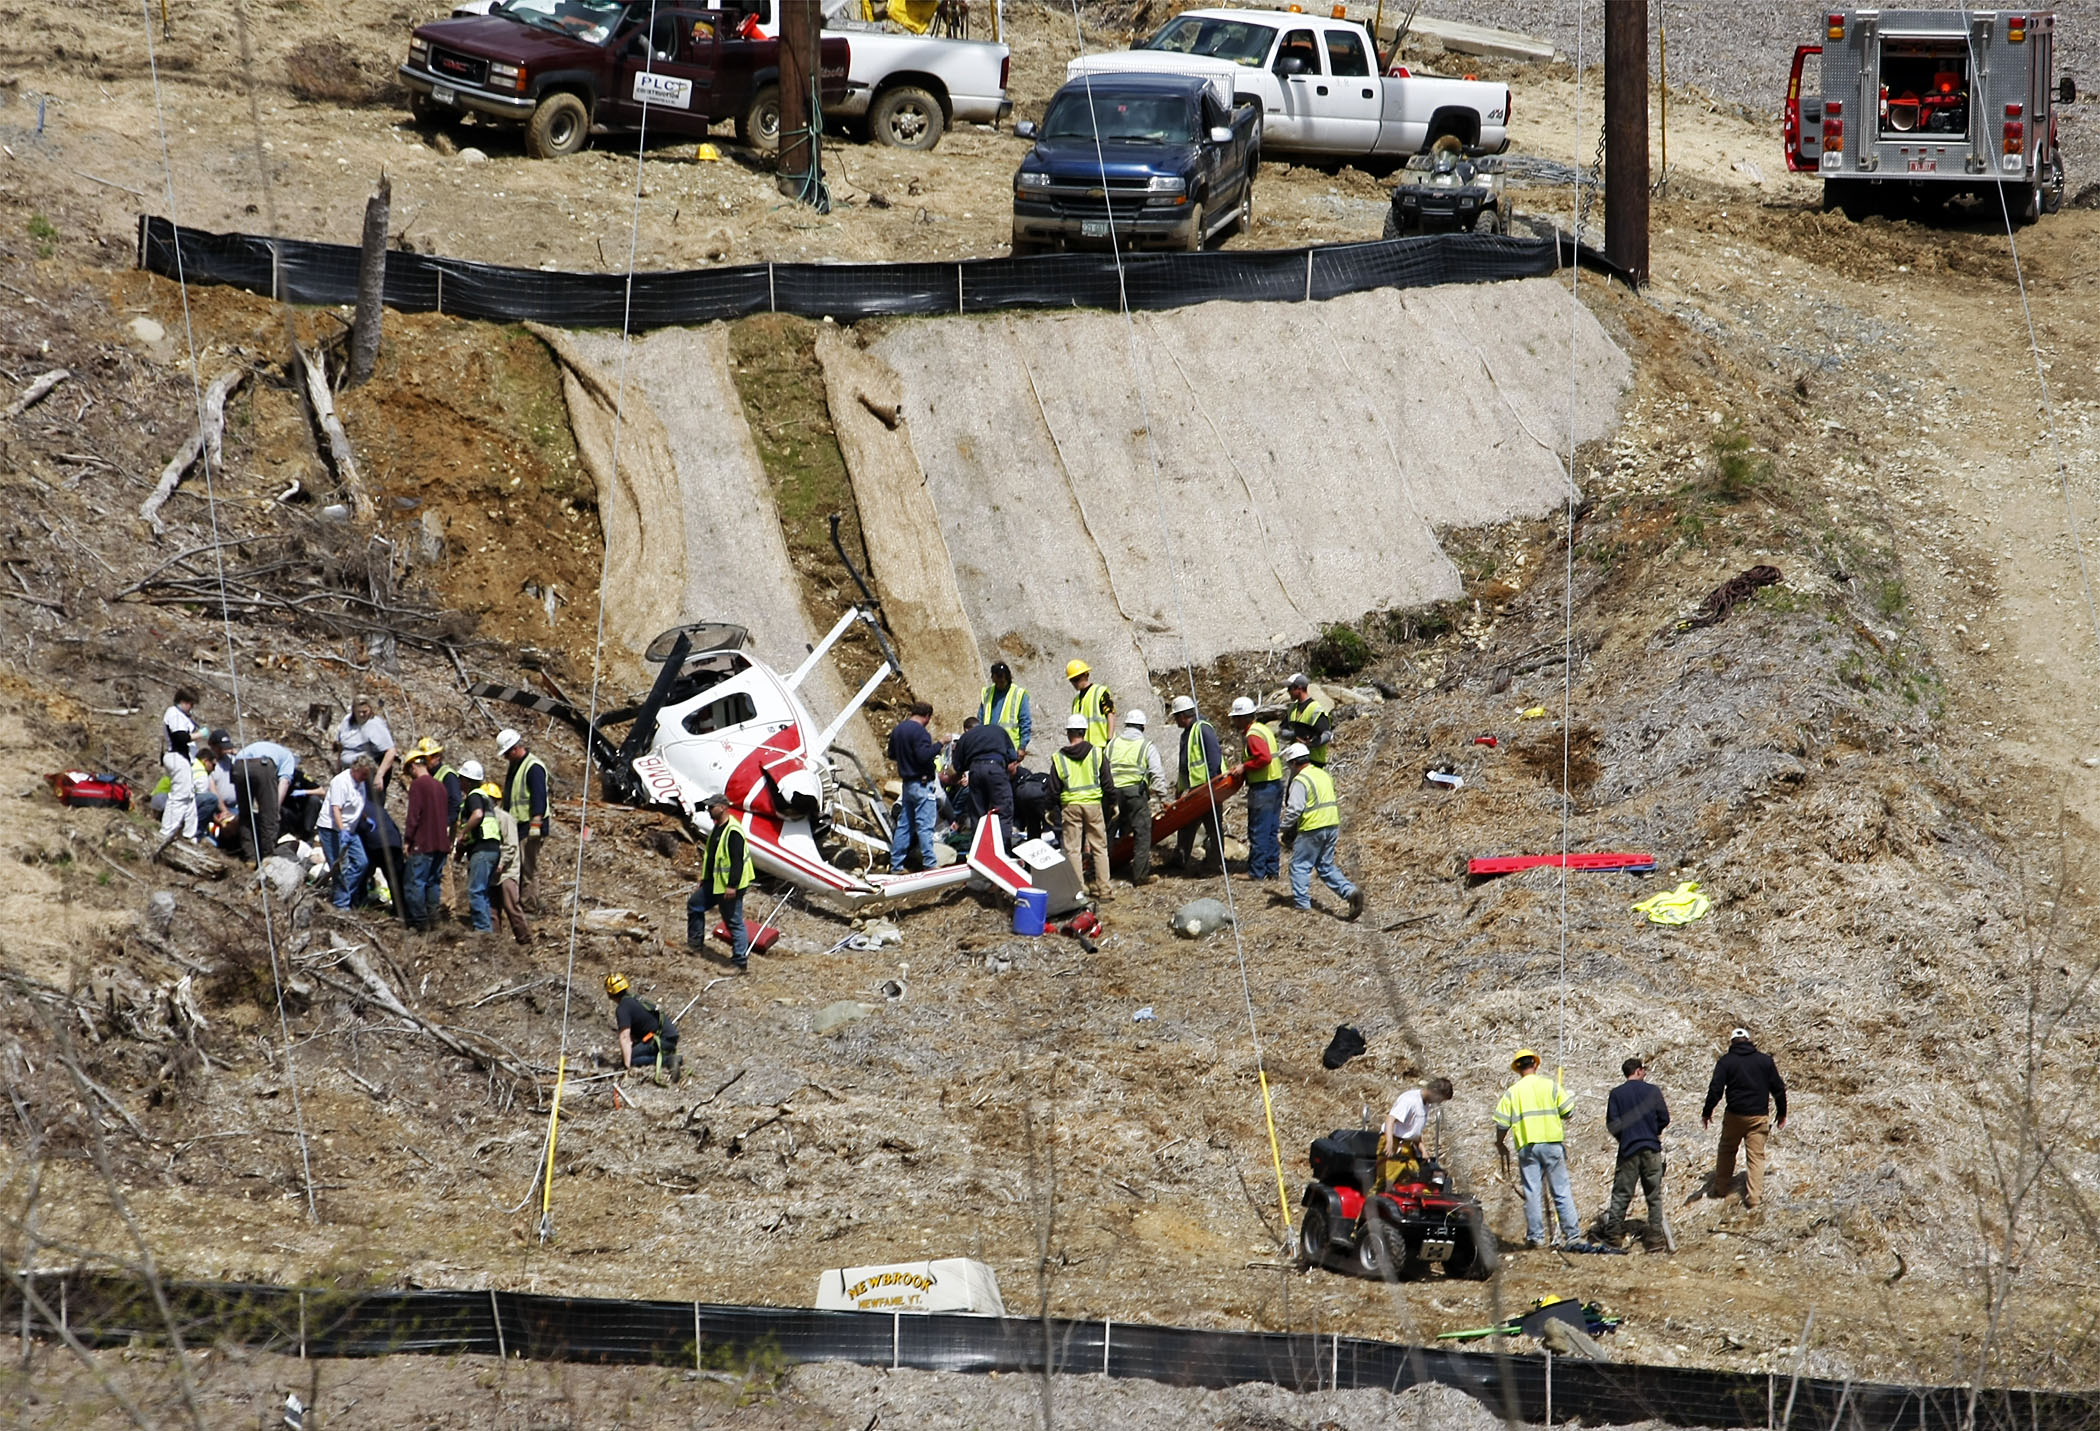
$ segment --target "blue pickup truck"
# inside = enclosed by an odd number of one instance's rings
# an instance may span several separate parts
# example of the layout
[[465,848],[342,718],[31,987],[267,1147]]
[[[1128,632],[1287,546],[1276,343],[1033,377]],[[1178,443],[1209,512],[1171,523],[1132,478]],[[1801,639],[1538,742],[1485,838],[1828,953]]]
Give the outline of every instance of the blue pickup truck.
[[1015,175],[1012,254],[1019,257],[1065,247],[1109,248],[1112,240],[1123,249],[1166,248],[1192,251],[1245,229],[1251,221],[1253,184],[1259,161],[1260,111],[1252,101],[1236,104],[1229,83],[1219,76],[1119,73],[1071,79],[1052,97],[1041,124],[1018,123],[1014,133],[1035,143]]

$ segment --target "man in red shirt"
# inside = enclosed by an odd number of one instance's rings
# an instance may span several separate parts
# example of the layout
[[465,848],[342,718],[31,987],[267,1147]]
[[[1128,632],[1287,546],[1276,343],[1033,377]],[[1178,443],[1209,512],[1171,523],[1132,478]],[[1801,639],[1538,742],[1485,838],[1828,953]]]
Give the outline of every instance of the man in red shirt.
[[404,895],[406,917],[411,929],[430,930],[443,903],[442,876],[444,861],[452,841],[449,801],[444,786],[432,775],[442,747],[426,735],[409,754],[408,767],[411,777],[408,795],[408,812],[403,834],[408,856]]

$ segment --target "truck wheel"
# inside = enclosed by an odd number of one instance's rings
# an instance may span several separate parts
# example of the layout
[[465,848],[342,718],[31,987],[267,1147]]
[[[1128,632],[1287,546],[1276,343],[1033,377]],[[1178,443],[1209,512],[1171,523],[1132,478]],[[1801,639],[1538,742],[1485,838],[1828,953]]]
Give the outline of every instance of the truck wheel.
[[1330,1234],[1330,1225],[1326,1208],[1318,1206],[1307,1207],[1301,1223],[1297,1260],[1300,1269],[1324,1265]]
[[535,110],[526,128],[526,150],[531,157],[545,159],[565,156],[581,151],[588,141],[590,125],[589,111],[578,96],[565,92],[555,94],[543,100]]
[[1385,216],[1382,234],[1384,239],[1393,240],[1406,236],[1408,229],[1395,209],[1389,207]]
[[1188,252],[1199,252],[1204,246],[1206,217],[1203,204],[1199,201],[1192,205],[1189,232],[1184,246]]
[[1051,251],[1051,245],[1042,242],[1025,238],[1017,230],[1012,237],[1010,245],[1010,256],[1017,258],[1033,256]]
[[736,120],[735,133],[738,141],[745,146],[769,153],[778,151],[780,144],[781,106],[778,84],[767,84],[757,91],[744,111]]
[[458,112],[438,104],[426,93],[411,90],[408,105],[413,121],[420,126],[428,128],[440,127],[460,117]]
[[2009,183],[2000,185],[2005,209],[2015,224],[2023,226],[2030,225],[2037,221],[2042,212],[2042,194],[2040,185],[2032,183]]
[[902,85],[884,91],[870,112],[869,121],[873,136],[885,145],[916,150],[930,150],[937,144],[945,129],[945,114],[933,94],[918,86]]
[[2042,212],[2052,214],[2060,211],[2066,193],[2067,179],[2060,149],[2053,149],[2044,173],[2044,182],[2042,188]]
[[1251,164],[1243,174],[1242,193],[1237,214],[1231,226],[1230,234],[1245,235],[1251,232],[1254,173]]

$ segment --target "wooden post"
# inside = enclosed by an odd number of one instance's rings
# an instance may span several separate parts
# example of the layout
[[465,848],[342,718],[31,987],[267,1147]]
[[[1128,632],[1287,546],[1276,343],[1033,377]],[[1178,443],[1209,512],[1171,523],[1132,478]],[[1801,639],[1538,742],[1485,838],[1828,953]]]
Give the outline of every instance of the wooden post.
[[819,147],[810,136],[812,99],[820,64],[820,19],[816,0],[779,0],[780,137],[776,183],[781,194],[814,204],[820,180]]
[[354,313],[348,381],[354,387],[372,378],[380,348],[390,204],[390,180],[382,173],[377,189],[367,203],[363,228],[357,301]]
[[1637,285],[1646,281],[1649,267],[1648,40],[1648,0],[1612,0],[1605,7],[1606,252],[1610,259],[1630,274]]

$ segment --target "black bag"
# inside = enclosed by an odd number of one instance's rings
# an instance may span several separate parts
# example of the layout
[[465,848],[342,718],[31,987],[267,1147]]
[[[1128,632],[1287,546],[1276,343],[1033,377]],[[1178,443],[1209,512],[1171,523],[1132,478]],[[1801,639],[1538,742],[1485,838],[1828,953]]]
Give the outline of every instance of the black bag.
[[1349,1060],[1364,1053],[1368,1046],[1361,1033],[1352,1027],[1344,1025],[1337,1027],[1333,1038],[1322,1055],[1323,1067],[1329,1070],[1339,1069]]
[[1345,1129],[1332,1132],[1311,1144],[1309,1160],[1315,1179],[1326,1185],[1352,1187],[1368,1193],[1374,1185],[1380,1132],[1375,1129]]

